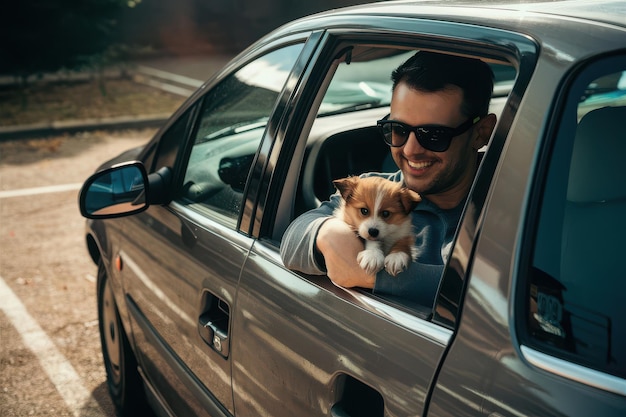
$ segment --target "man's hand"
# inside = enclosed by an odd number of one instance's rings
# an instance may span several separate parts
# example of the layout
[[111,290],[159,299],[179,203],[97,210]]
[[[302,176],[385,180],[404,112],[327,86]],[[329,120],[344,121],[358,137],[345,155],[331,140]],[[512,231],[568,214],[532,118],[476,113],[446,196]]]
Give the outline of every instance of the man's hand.
[[325,259],[328,277],[336,284],[343,287],[352,287],[373,288],[375,283],[376,275],[368,275],[359,265],[357,261],[358,253],[364,250],[364,246],[362,241],[346,223],[339,219],[333,217],[324,222],[318,233],[316,241],[317,248],[321,252]]

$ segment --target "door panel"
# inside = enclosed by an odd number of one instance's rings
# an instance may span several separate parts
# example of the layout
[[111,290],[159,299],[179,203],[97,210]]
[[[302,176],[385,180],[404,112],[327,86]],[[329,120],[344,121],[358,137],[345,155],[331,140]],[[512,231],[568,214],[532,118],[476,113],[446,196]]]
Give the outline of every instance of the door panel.
[[[238,276],[252,241],[220,225],[202,225],[198,215],[189,213],[184,207],[173,203],[170,208],[154,207],[130,221],[126,233],[128,239],[125,251],[121,254],[124,265],[123,273],[128,297],[135,307],[134,331],[139,335],[138,343],[142,364],[158,390],[179,415],[209,415],[205,404],[215,401],[226,411],[233,413],[230,366],[227,350],[228,341],[220,338],[221,350],[217,349],[213,334],[208,339],[199,324],[200,319],[208,314],[214,326],[220,305],[227,310],[234,304]],[[228,315],[222,314],[218,329],[222,337],[227,338],[229,328]],[[176,409],[183,402],[189,404],[189,408]]]
[[335,287],[324,277],[304,277],[284,269],[280,262],[277,248],[256,242],[243,270],[234,321],[232,353],[235,406],[239,415],[326,415],[349,416],[416,415],[421,414],[430,382],[451,332],[382,303],[368,295]]

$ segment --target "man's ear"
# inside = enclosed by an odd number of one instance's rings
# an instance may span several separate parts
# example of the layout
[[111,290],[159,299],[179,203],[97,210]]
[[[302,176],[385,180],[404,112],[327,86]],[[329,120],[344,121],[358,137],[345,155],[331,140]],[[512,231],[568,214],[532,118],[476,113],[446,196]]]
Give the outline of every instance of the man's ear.
[[495,114],[491,113],[481,119],[477,124],[473,130],[478,134],[474,137],[472,147],[477,150],[481,148],[487,144],[490,139],[496,124],[497,119]]

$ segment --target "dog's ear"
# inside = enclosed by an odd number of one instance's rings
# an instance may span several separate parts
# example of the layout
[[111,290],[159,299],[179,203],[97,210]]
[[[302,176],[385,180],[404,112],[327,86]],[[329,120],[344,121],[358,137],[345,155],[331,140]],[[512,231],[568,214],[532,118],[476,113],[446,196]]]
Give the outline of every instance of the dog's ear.
[[335,180],[333,182],[334,185],[340,193],[342,197],[347,202],[352,195],[358,181],[358,177],[351,176],[346,178]]
[[416,192],[405,187],[401,188],[401,201],[404,209],[407,214],[413,211],[413,210],[422,199],[420,195]]

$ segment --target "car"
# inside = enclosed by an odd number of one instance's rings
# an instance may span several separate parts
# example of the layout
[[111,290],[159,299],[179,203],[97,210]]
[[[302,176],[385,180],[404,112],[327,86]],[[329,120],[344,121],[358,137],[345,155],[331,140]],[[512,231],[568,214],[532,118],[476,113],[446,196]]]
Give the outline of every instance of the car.
[[[98,268],[97,293],[100,332],[109,392],[120,414],[136,415],[148,405],[159,415],[194,416],[623,416],[626,409],[626,280],[622,258],[626,249],[626,3],[612,0],[573,0],[523,3],[416,1],[389,1],[332,10],[287,23],[248,47],[194,93],[145,146],[130,150],[105,163],[84,184],[80,194],[80,211],[86,218],[86,246]],[[325,276],[313,276],[286,269],[279,254],[280,241],[290,221],[332,195],[334,179],[366,172],[396,170],[375,123],[389,112],[392,70],[418,49],[475,57],[492,66],[496,81],[491,106],[499,118],[469,193],[433,306],[355,288],[339,288]]]

